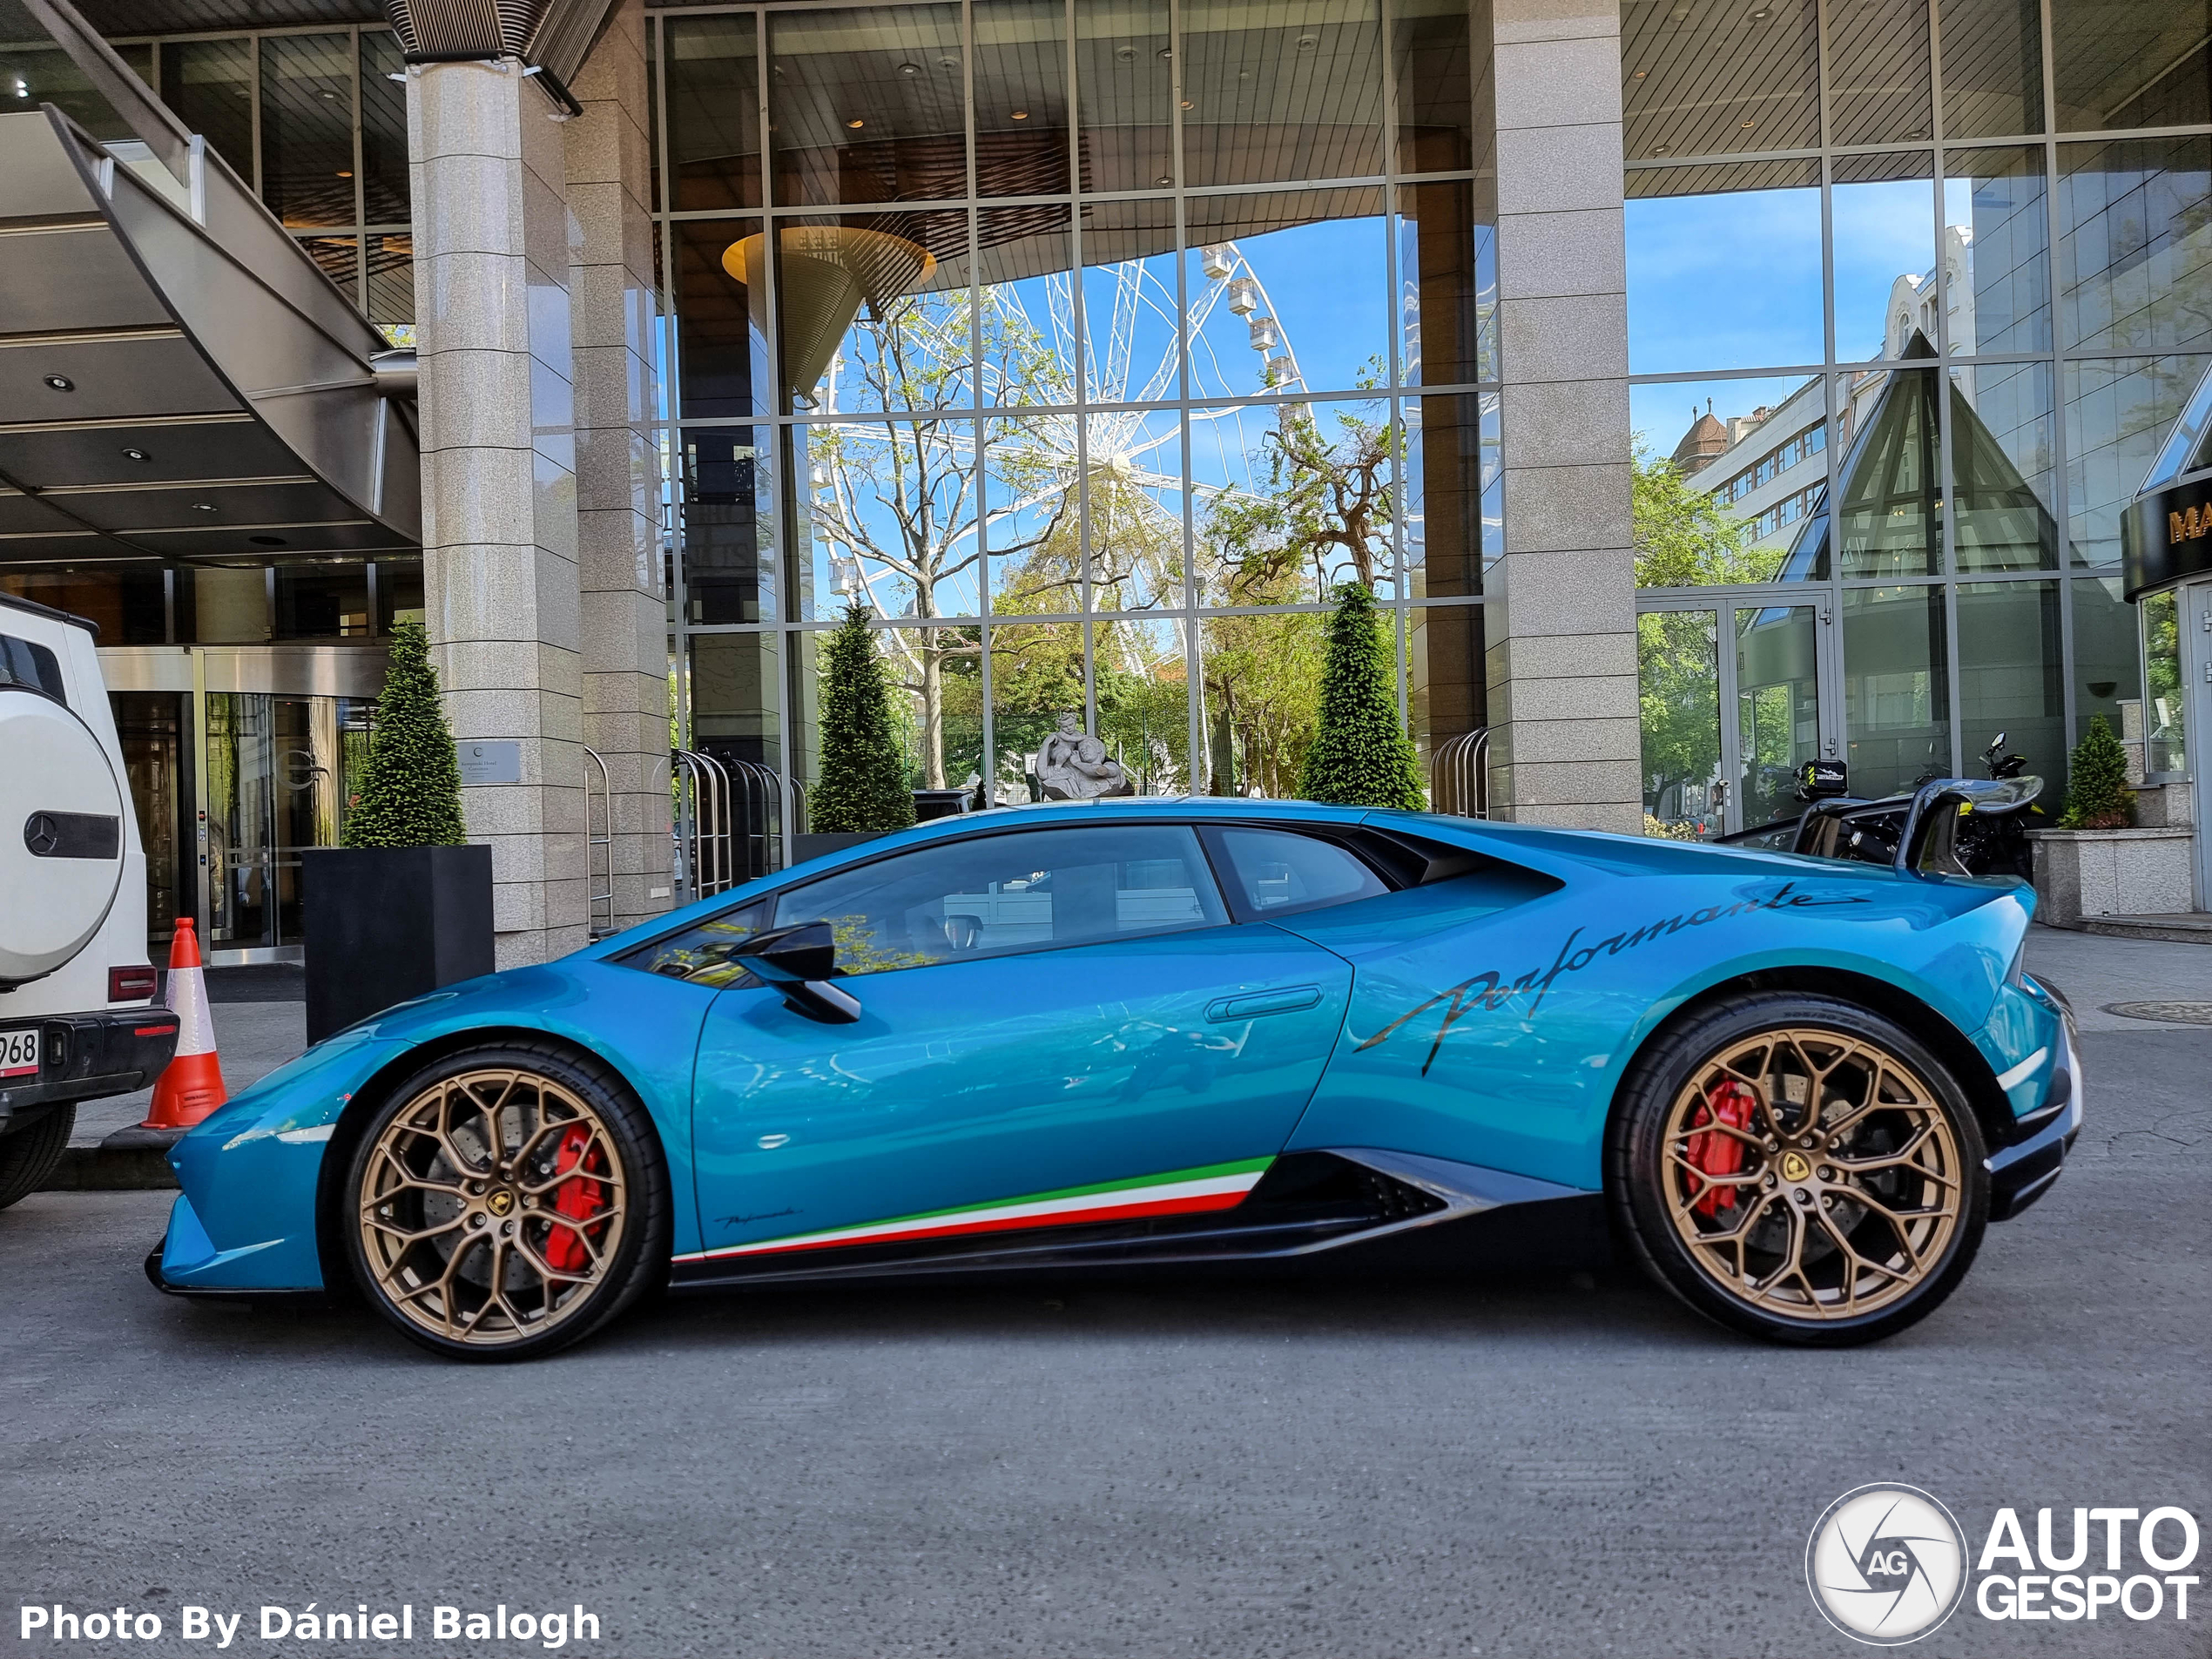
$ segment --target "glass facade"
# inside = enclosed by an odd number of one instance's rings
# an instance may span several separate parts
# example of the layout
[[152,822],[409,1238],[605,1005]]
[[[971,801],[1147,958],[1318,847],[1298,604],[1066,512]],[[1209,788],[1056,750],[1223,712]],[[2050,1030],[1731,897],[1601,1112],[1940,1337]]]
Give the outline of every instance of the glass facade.
[[692,747],[780,770],[803,788],[816,774],[819,646],[850,603],[877,617],[914,787],[986,786],[996,800],[1028,799],[1034,755],[1062,712],[1075,712],[1148,792],[1293,793],[1312,729],[1325,613],[1333,584],[1358,577],[1374,586],[1396,641],[1402,698],[1424,745],[1482,724],[1481,567],[1501,533],[1487,30],[1460,0],[1322,0],[1291,12],[1242,0],[1182,5],[1120,0],[923,0],[896,6],[685,8],[654,14],[656,211],[669,301],[670,570],[682,728]]
[[[1882,793],[1940,772],[1972,772],[1999,731],[2059,794],[2068,747],[2096,714],[2134,744],[2154,777],[2185,767],[2170,607],[2121,603],[2118,520],[2212,352],[2212,83],[2206,6],[2172,0],[2116,7],[2090,0],[1794,0],[1747,9],[1627,0],[1622,10],[1631,409],[1636,444],[1647,826],[1655,833],[1709,835],[1798,808],[1757,780],[1775,726],[1754,713],[1797,685],[1790,753],[1847,757],[1854,793]],[[1798,681],[1740,654],[1731,687],[1718,628],[1786,597],[1810,624]]]
[[[396,344],[412,344],[415,319],[404,87],[394,79],[403,69],[401,50],[391,31],[380,26],[336,24],[325,27],[111,43],[123,58],[264,200],[353,302]],[[57,48],[1,49],[0,58],[17,98],[54,102],[82,120],[92,114],[81,91],[82,76]],[[108,117],[103,106],[93,123],[97,138],[125,136],[97,129]]]

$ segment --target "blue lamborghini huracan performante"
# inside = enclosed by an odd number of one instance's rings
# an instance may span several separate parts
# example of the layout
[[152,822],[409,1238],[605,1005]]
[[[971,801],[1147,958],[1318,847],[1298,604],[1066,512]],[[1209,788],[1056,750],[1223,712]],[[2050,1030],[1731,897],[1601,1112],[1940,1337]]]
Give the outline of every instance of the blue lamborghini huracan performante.
[[1746,1332],[1808,1345],[1864,1343],[1919,1320],[1959,1285],[1988,1222],[2013,1216],[2049,1187],[2080,1124],[2081,1082],[2069,1011],[2020,965],[2033,894],[2013,880],[1945,874],[1912,846],[1892,867],[1397,813],[1243,800],[1143,800],[1032,807],[941,820],[772,875],[557,961],[448,987],[340,1033],[242,1094],[174,1147],[182,1193],[148,1273],[168,1291],[254,1297],[352,1286],[410,1339],[455,1358],[542,1354],[602,1328],[650,1289],[1143,1268],[1183,1274],[1231,1264],[1490,1266],[1524,1257],[1533,1240],[1630,1256],[1695,1311]]

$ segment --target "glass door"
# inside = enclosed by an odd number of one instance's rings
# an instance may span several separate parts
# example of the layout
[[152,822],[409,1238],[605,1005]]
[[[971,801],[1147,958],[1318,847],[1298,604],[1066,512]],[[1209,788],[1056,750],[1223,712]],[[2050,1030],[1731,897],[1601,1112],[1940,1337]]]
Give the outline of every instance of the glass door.
[[1749,598],[1720,598],[1710,602],[1653,605],[1637,617],[1645,833],[1675,839],[1706,840],[1797,815],[1804,809],[1796,794],[1801,767],[1817,756],[1837,754],[1840,741],[1824,687],[1830,655],[1826,608],[1817,603],[1768,603]]
[[276,907],[273,901],[275,755],[271,727],[273,696],[257,692],[210,692],[206,694],[208,865],[208,945],[215,948],[254,950],[276,945]]
[[1721,833],[1728,773],[1723,765],[1719,642],[1721,610],[1714,606],[1647,610],[1637,617],[1644,827],[1646,834],[1679,840],[1710,840]]
[[[115,692],[110,697],[146,862],[148,894],[147,917],[150,949],[171,940],[177,917],[192,914],[197,894],[186,882],[183,850],[190,840],[185,809],[189,796],[186,694],[175,692]],[[166,954],[154,948],[153,960],[166,961]]]
[[208,862],[207,936],[210,947],[229,950],[265,950],[299,946],[302,940],[300,854],[305,848],[340,845],[344,819],[365,767],[372,701],[323,697],[292,697],[255,692],[210,692],[206,694]]
[[1757,605],[1738,602],[1731,606],[1730,630],[1735,643],[1731,730],[1724,732],[1723,745],[1732,757],[1736,786],[1728,802],[1728,827],[1730,832],[1798,816],[1804,807],[1797,792],[1804,765],[1835,749],[1825,742],[1821,718],[1819,610],[1813,604]]

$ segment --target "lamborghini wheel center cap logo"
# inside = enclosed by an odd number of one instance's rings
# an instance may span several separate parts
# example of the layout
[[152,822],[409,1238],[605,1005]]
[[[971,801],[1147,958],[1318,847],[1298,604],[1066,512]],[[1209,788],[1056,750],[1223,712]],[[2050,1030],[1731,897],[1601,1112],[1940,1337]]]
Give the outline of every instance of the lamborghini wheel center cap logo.
[[503,1187],[494,1190],[486,1200],[486,1207],[496,1217],[504,1217],[511,1211],[515,1204],[515,1197],[511,1190]]
[[1960,1602],[1966,1587],[1966,1548],[1964,1534],[1946,1508],[1927,1493],[1905,1485],[1878,1484],[1859,1487],[1840,1498],[1822,1515],[1809,1538],[1806,1557],[1807,1586],[1818,1609],[1844,1634],[1870,1645],[1897,1646],[1917,1641],[1939,1627]]
[[1810,1163],[1801,1153],[1792,1150],[1784,1154],[1780,1160],[1780,1171],[1784,1178],[1793,1183],[1804,1181],[1810,1177],[1811,1170]]

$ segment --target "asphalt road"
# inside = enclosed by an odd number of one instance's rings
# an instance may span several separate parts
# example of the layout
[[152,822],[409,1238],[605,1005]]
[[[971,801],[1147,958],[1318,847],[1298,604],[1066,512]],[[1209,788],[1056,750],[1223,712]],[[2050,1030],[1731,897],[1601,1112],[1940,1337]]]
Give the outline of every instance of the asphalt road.
[[[2027,1217],[1993,1230],[1963,1292],[1915,1331],[1876,1349],[1811,1354],[1752,1345],[1702,1325],[1629,1274],[1496,1280],[840,1293],[670,1302],[573,1354],[527,1368],[459,1368],[427,1359],[365,1314],[249,1312],[159,1298],[139,1271],[169,1202],[158,1193],[43,1193],[0,1215],[10,1311],[0,1334],[0,1575],[11,1654],[119,1650],[17,1638],[16,1602],[159,1611],[167,1635],[120,1652],[208,1653],[174,1638],[180,1602],[246,1613],[233,1653],[523,1651],[520,1643],[268,1644],[254,1635],[258,1607],[589,1608],[604,1634],[570,1650],[633,1656],[1153,1655],[1820,1655],[1864,1652],[1817,1619],[1802,1581],[1805,1532],[1831,1499],[1867,1480],[1906,1480],[1944,1499],[1978,1543],[1998,1505],[2033,1506],[2179,1504],[2212,1522],[2212,1295],[2205,1190],[2212,1168],[2212,1030],[2088,1034],[2093,1121],[2065,1177]],[[2212,1590],[2188,1623],[1994,1624],[1963,1608],[1916,1654],[2212,1654]]]

